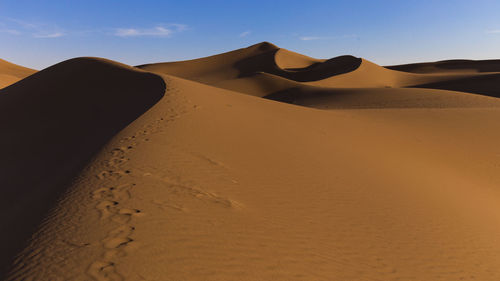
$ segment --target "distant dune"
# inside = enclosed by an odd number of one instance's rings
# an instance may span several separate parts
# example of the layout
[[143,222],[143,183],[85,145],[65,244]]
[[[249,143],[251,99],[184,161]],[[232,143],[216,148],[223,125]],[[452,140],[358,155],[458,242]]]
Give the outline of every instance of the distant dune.
[[500,226],[500,155],[498,122],[500,115],[497,61],[457,61],[383,67],[361,58],[345,55],[326,60],[311,58],[264,42],[249,47],[209,57],[186,61],[150,64],[134,67],[99,58],[78,58],[65,61],[35,73],[0,91],[0,224],[1,228],[0,275],[6,280],[396,280],[500,280]]
[[[454,107],[498,107],[498,100],[486,97],[491,96],[497,97],[500,93],[497,83],[499,73],[473,73],[466,71],[470,66],[470,61],[464,61],[463,71],[456,71],[452,73],[428,73],[422,74],[391,70],[375,64],[369,61],[351,56],[342,56],[327,60],[315,59],[286,50],[265,42],[242,49],[214,56],[188,61],[142,65],[139,68],[161,74],[171,75],[238,92],[295,104],[323,108],[347,108]],[[487,69],[487,62],[481,62],[483,69]],[[490,69],[496,65],[497,61],[491,61]],[[386,92],[378,89],[392,88]],[[426,90],[418,90],[413,88],[426,88]],[[474,93],[483,95],[472,95],[467,93]]]
[[472,73],[491,72],[500,72],[500,60],[446,60],[444,61],[421,63],[408,64],[391,66],[387,66],[387,68],[395,70],[408,72],[419,73],[439,73],[468,72]]
[[14,64],[4,60],[0,59],[0,89],[5,87],[18,81],[36,72],[36,70],[31,69]]

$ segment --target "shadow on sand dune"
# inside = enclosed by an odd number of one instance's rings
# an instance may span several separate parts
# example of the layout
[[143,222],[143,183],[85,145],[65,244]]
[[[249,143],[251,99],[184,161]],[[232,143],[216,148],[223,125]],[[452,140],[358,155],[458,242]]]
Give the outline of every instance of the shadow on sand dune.
[[58,194],[62,193],[67,185],[103,145],[119,131],[146,111],[163,97],[165,90],[165,82],[159,76],[124,65],[102,59],[90,58],[76,58],[58,64],[37,73],[0,91],[0,129],[2,136],[0,143],[0,217],[2,232],[2,241],[0,255],[0,277],[4,275],[10,260],[20,250],[53,203]]
[[456,71],[470,71],[482,73],[483,72],[500,72],[500,60],[460,60],[449,60],[434,62],[419,63],[398,65],[390,66],[385,67],[389,69],[407,72],[418,73],[434,73]]
[[500,97],[500,74],[489,74],[450,80],[431,83],[421,84],[412,87],[418,88],[422,88],[439,89],[472,93],[484,95],[494,97]]
[[243,77],[255,74],[256,73],[263,72],[271,74],[295,81],[300,82],[304,82],[317,81],[356,70],[361,65],[362,59],[348,55],[336,57],[322,62],[318,62],[303,68],[293,68],[283,69],[278,66],[275,60],[275,58],[280,49],[276,49],[261,54],[243,59],[237,62],[234,67],[240,71],[239,77]]

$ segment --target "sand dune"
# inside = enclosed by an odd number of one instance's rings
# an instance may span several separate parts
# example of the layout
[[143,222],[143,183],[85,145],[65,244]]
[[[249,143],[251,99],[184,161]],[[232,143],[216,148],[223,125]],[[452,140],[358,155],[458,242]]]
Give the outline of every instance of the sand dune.
[[328,60],[312,59],[265,42],[232,52],[189,61],[143,65],[136,68],[101,59],[79,58],[55,65],[0,91],[0,113],[2,137],[1,177],[1,205],[2,241],[1,265],[7,269],[4,280],[495,280],[500,279],[499,209],[500,203],[499,138],[496,122],[500,116],[499,100],[494,97],[496,73],[464,71],[457,73],[411,73],[384,68],[359,57],[343,56]]
[[406,64],[402,65],[386,66],[386,68],[401,71],[417,73],[433,73],[468,72],[472,73],[491,72],[500,72],[500,60],[448,60],[444,61],[422,63]]
[[292,80],[303,82],[314,81],[355,70],[360,65],[361,59],[350,56],[342,56],[325,61],[312,59],[280,48],[267,42],[263,42],[246,48],[210,57],[187,61],[168,63],[151,64],[138,66],[139,68],[150,71],[159,73],[168,74],[187,79],[211,85],[226,80],[244,77],[260,72],[268,73]]
[[311,87],[303,86],[301,87],[293,88],[271,94],[264,97],[273,100],[322,109],[383,108],[457,108],[500,107],[500,100],[493,98],[477,95],[453,91],[430,89],[406,88],[339,88],[335,89],[318,87]]
[[0,263],[4,268],[6,263],[30,236],[33,229],[43,219],[40,215],[51,207],[58,194],[107,140],[140,115],[162,97],[164,90],[164,82],[159,77],[116,63],[100,59],[80,58],[60,63],[30,76],[21,82],[0,91],[0,129],[3,136],[0,140],[0,184],[2,191],[0,198],[0,219],[3,229],[10,229],[2,233],[2,251],[0,251]]
[[279,49],[275,54],[275,62],[278,67],[282,69],[289,70],[293,70],[297,69],[297,70],[308,67],[324,62],[326,60],[317,59],[313,58],[291,51],[284,49]]
[[[495,97],[499,94],[496,74],[463,72],[455,73],[411,73],[384,68],[369,61],[351,56],[341,56],[327,60],[315,59],[286,50],[265,42],[242,49],[210,57],[187,61],[144,65],[137,67],[160,74],[168,74],[217,87],[260,97],[266,97],[280,101],[322,108],[349,108],[426,107],[457,107],[498,106],[498,101],[480,96],[461,93],[465,92]],[[449,91],[419,90],[411,88],[423,88]],[[387,91],[377,90],[386,88],[393,88]]]
[[493,74],[488,74],[472,76],[460,78],[455,78],[443,81],[439,81],[427,83],[413,86],[415,87],[424,88],[443,89],[448,90],[465,92],[485,95],[495,97],[500,97],[500,73],[491,73]]
[[12,84],[36,72],[36,70],[31,69],[14,64],[4,60],[0,59],[0,89]]
[[[256,57],[259,58],[263,56],[265,58],[280,48],[267,42],[258,44],[245,48],[225,53],[204,58],[186,61],[151,64],[138,66],[140,68],[148,71],[169,74],[203,83],[210,84],[224,80],[237,78],[242,75],[235,65],[241,61]],[[266,61],[260,60],[243,67],[250,68],[259,68],[261,63],[267,64]]]

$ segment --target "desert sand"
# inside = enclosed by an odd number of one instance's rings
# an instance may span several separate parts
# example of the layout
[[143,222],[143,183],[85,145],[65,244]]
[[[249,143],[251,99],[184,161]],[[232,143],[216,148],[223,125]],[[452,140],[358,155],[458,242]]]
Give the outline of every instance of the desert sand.
[[498,122],[500,113],[498,61],[459,61],[383,67],[362,58],[342,56],[326,60],[311,58],[265,42],[245,48],[196,60],[150,64],[134,67],[99,58],[76,58],[51,66],[0,90],[0,177],[1,275],[6,280],[431,280],[500,280],[500,155]]
[[17,65],[4,60],[0,59],[0,89],[5,87],[18,81],[36,72],[35,70]]

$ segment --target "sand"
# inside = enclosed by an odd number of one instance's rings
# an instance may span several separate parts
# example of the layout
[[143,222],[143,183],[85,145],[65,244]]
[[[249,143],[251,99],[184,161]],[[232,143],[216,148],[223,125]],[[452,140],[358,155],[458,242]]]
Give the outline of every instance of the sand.
[[[313,59],[264,42],[244,49],[196,60],[131,67],[103,59],[78,58],[50,67],[0,91],[0,114],[2,137],[1,178],[2,250],[0,258],[6,280],[495,280],[500,279],[500,225],[500,172],[497,121],[500,117],[499,101],[495,96],[495,72],[470,72],[470,62],[454,73],[417,73],[393,70],[350,56],[324,60]],[[481,94],[453,88],[465,84],[481,89]],[[475,79],[488,82],[492,88],[474,84]],[[438,82],[435,90],[421,86]]]
[[36,72],[36,70],[20,66],[1,59],[0,60],[0,89],[12,84]]

